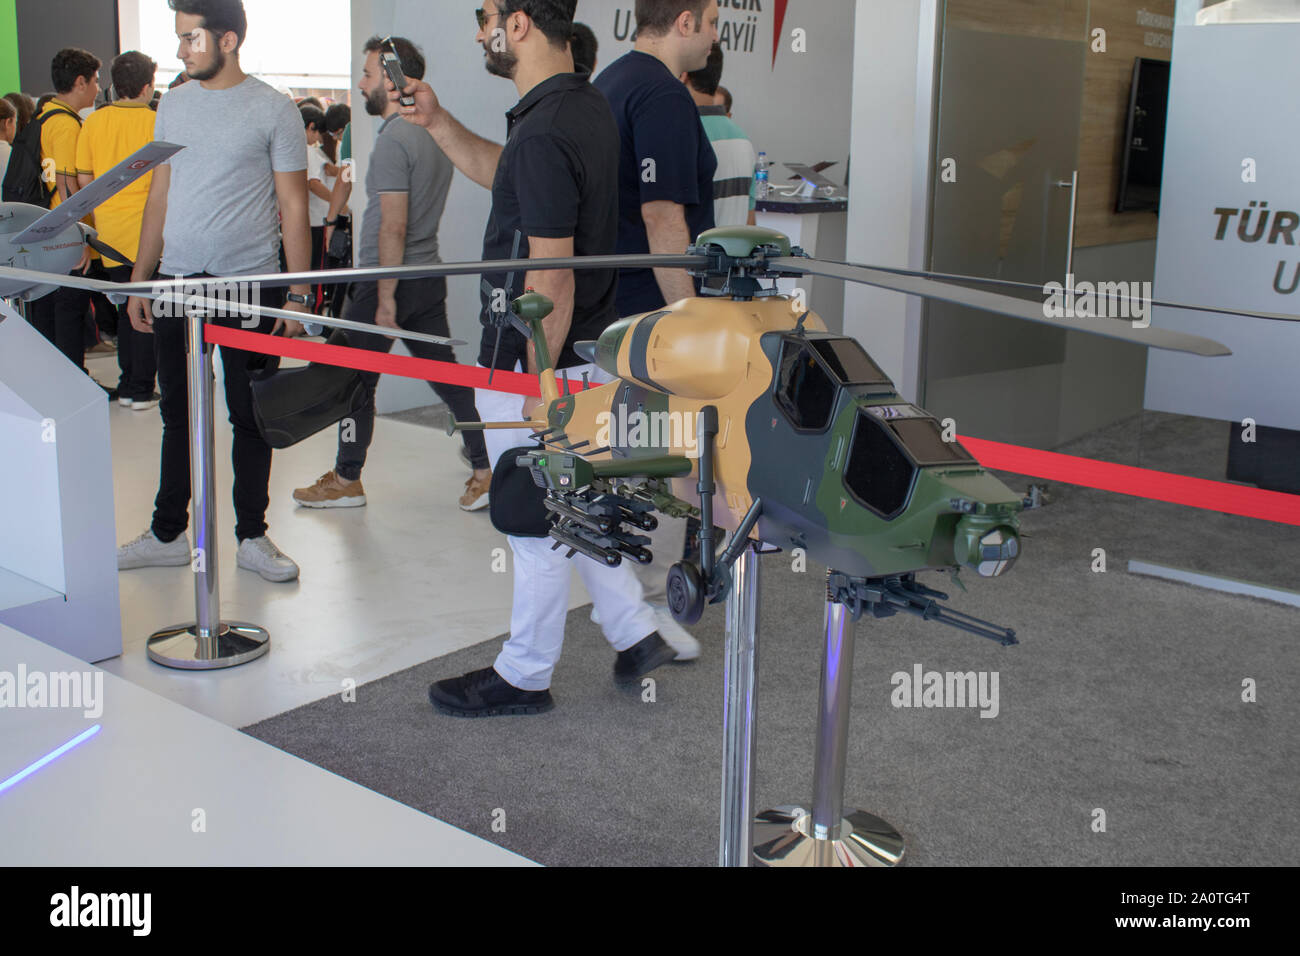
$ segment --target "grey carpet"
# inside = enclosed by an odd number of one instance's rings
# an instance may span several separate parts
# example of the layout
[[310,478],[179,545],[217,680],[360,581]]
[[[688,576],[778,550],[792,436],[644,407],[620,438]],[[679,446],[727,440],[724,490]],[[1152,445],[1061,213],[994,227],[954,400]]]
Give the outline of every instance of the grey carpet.
[[[1278,583],[1294,575],[1297,529],[1056,485],[1051,506],[1027,515],[1025,557],[1007,576],[957,591],[939,574],[924,580],[951,593],[953,608],[1017,628],[1022,644],[1009,648],[935,624],[900,617],[859,623],[846,803],[878,813],[903,832],[912,865],[992,864],[1279,865],[1300,863],[1300,694],[1300,610],[1125,573],[1125,561],[1138,557]],[[716,862],[721,749],[722,612],[712,608],[695,631],[706,649],[701,661],[656,671],[655,703],[613,687],[612,654],[583,609],[570,615],[565,654],[554,679],[555,711],[534,717],[463,720],[434,714],[425,696],[428,682],[491,663],[499,638],[359,687],[355,704],[326,699],[245,728],[260,739],[542,863],[557,865],[709,865]],[[787,555],[763,557],[756,807],[809,799],[823,612],[820,568],[794,573]],[[1146,415],[1061,450],[1122,461],[1131,453],[1152,468],[1153,448],[1184,473],[1213,472],[1217,423]],[[998,672],[1000,713],[986,720],[973,709],[904,709],[891,706],[891,674],[924,670]],[[1107,573],[1089,570],[1095,547],[1107,549]],[[1242,680],[1258,682],[1258,703],[1241,702]],[[1106,832],[1092,831],[1096,809],[1105,811]],[[505,832],[491,828],[497,809],[504,811]]]

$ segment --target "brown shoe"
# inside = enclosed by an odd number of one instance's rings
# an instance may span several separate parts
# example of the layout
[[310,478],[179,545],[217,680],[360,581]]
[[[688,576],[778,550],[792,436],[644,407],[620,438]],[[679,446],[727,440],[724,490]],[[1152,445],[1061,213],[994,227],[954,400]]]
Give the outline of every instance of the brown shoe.
[[459,505],[462,510],[469,512],[481,510],[489,505],[489,493],[491,478],[490,472],[488,478],[478,479],[472,475],[466,482],[466,490],[459,500]]
[[365,506],[366,502],[365,492],[360,480],[346,481],[340,478],[335,471],[331,470],[321,477],[313,486],[296,489],[293,493],[294,500],[302,506],[312,508],[340,508]]

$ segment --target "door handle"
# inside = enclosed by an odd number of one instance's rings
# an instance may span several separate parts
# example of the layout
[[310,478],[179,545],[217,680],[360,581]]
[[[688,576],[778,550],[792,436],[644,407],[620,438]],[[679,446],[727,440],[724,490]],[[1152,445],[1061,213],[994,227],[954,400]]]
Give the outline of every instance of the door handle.
[[1067,290],[1072,289],[1072,261],[1076,216],[1078,169],[1072,171],[1072,176],[1070,180],[1058,180],[1053,185],[1062,188],[1068,187],[1070,191],[1070,211],[1067,240],[1066,281],[1065,285]]

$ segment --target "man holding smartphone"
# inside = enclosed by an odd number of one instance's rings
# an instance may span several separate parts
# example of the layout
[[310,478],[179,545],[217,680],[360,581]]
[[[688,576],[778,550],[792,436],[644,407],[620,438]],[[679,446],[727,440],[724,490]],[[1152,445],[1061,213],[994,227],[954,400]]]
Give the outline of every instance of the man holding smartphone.
[[[248,28],[242,0],[169,0],[180,44],[178,54],[192,80],[172,90],[159,102],[155,138],[185,147],[153,172],[132,281],[151,282],[160,265],[165,276],[236,276],[278,272],[281,235],[289,271],[309,270],[311,245],[307,218],[306,139],[301,116],[291,99],[241,70],[238,53]],[[132,296],[127,309],[134,330],[154,335],[163,432],[159,486],[151,528],[118,550],[118,569],[191,564],[187,532],[190,491],[189,428],[184,319],[171,310]],[[300,568],[265,535],[272,451],[255,424],[249,371],[265,364],[265,356],[221,346],[225,396],[233,431],[232,453],[238,565],[276,583],[296,579]],[[209,319],[217,324],[289,335],[302,334],[299,322],[229,314]],[[284,295],[280,289],[255,290],[246,305],[282,306]],[[307,313],[309,285],[291,286],[287,310]]]
[[[611,254],[617,237],[619,136],[607,102],[583,74],[575,73],[569,47],[576,0],[488,0],[476,14],[488,72],[513,80],[521,99],[508,113],[507,140],[503,146],[471,133],[444,109],[427,83],[408,85],[416,103],[403,114],[426,129],[461,172],[492,192],[492,209],[484,236],[483,260],[511,258],[517,242],[520,259]],[[563,644],[571,571],[577,569],[599,610],[605,638],[615,650],[614,680],[631,684],[677,655],[661,635],[628,561],[614,569],[581,554],[569,561],[549,538],[509,536],[514,557],[511,632],[493,666],[433,683],[429,694],[435,709],[457,716],[540,713],[554,706],[548,687]],[[589,370],[594,381],[605,381],[604,373],[575,355],[573,342],[596,338],[615,318],[615,274],[610,270],[527,271],[506,294],[516,296],[529,287],[551,299],[555,307],[543,324],[549,352],[575,381]],[[504,331],[497,349],[496,330],[489,322],[495,289],[505,289],[507,276],[489,272],[484,275],[483,313],[485,323],[479,365],[537,373],[535,349],[512,328]],[[529,418],[540,400],[479,388],[476,403],[485,421]],[[494,462],[507,449],[528,443],[530,432],[497,429],[485,435]]]
[[[393,57],[387,72],[405,85],[404,74],[418,80],[424,76],[425,59],[409,39],[372,37],[365,45],[366,61],[359,87],[368,114],[384,118],[368,164],[365,186],[367,198],[358,249],[360,267],[438,264],[438,230],[454,172],[452,164],[427,134],[400,118],[398,104],[389,100],[384,58]],[[356,282],[350,288],[344,319],[444,337],[449,334],[445,305],[446,278],[432,277]],[[367,498],[360,478],[374,430],[376,372],[360,373],[365,393],[360,406],[340,425],[336,465],[313,485],[294,490],[294,501],[305,507],[320,509],[365,506]],[[463,511],[480,510],[488,505],[491,472],[482,431],[467,431],[461,435],[473,472],[458,502]],[[429,382],[458,421],[478,421],[472,388]],[[453,348],[409,340],[405,343],[415,357],[455,363]],[[392,348],[393,338],[380,334],[349,333],[350,347],[386,352]]]

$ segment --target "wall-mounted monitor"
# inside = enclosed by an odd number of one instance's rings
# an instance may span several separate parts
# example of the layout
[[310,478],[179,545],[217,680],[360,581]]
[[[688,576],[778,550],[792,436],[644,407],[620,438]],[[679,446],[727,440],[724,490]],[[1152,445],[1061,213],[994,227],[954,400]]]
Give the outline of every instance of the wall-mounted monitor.
[[1158,211],[1167,111],[1170,65],[1169,61],[1136,57],[1133,69],[1122,155],[1120,180],[1115,212]]

